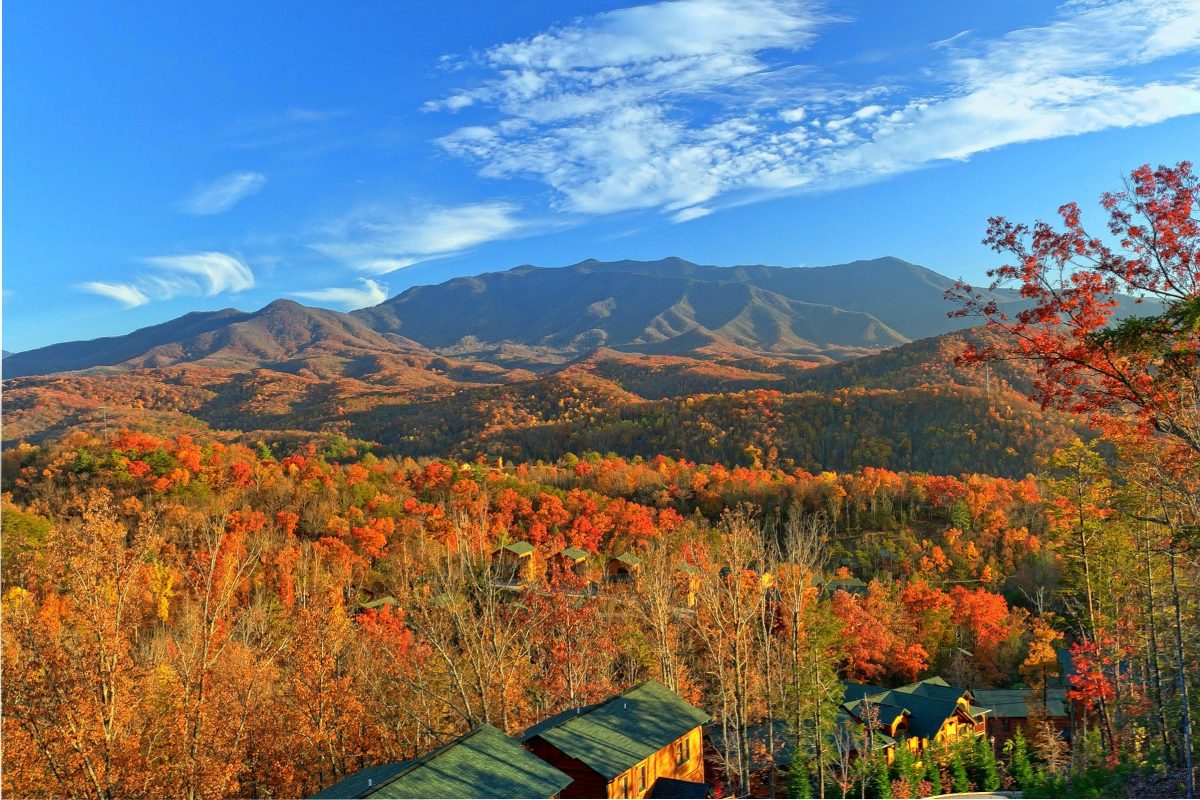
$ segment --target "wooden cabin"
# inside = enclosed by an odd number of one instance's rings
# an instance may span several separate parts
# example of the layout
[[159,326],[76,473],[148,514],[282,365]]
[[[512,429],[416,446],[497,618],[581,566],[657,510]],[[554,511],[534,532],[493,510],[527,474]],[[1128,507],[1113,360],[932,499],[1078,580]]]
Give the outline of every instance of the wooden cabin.
[[1040,718],[1048,720],[1064,739],[1069,741],[1071,736],[1070,709],[1063,687],[1048,687],[1036,697],[1030,689],[974,689],[975,702],[989,710],[990,716],[987,720],[987,733],[998,744],[1002,744],[1012,738],[1018,730],[1024,728],[1027,736],[1030,732],[1031,723]]
[[556,798],[572,781],[571,777],[524,749],[520,743],[487,723],[416,759],[371,767],[358,771],[314,795],[313,799],[329,800],[352,798]]
[[[987,729],[986,708],[975,705],[973,695],[969,690],[951,686],[940,678],[935,677],[890,690],[869,685],[844,682],[845,696],[842,711],[860,725],[874,719],[874,729],[898,743],[902,741],[918,756],[932,743],[947,743],[965,737],[985,734]],[[895,754],[889,753],[889,762]]]
[[571,777],[571,783],[561,791],[564,798],[706,797],[708,793],[702,756],[702,728],[711,718],[653,679],[599,704],[569,710],[529,728],[521,737],[529,751]]
[[527,586],[537,579],[537,552],[534,546],[524,541],[518,541],[499,547],[491,553],[491,571],[493,583],[508,586]]
[[632,581],[640,572],[641,566],[641,559],[627,551],[609,559],[605,568],[605,579],[610,582],[617,583]]

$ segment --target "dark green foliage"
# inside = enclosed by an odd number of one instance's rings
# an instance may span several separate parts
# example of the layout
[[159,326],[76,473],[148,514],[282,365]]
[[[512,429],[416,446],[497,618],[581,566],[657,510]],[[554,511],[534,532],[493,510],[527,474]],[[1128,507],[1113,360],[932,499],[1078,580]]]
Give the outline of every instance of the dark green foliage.
[[923,772],[918,769],[915,755],[909,747],[906,739],[899,740],[895,749],[896,756],[891,766],[891,773],[894,778],[905,782],[910,787],[914,789],[923,776]]
[[993,791],[999,788],[1000,784],[999,772],[994,752],[990,742],[985,736],[980,736],[975,739],[972,756],[969,766],[970,777],[978,791]]
[[925,751],[922,758],[922,763],[924,774],[924,780],[930,783],[933,788],[934,793],[941,793],[941,789],[942,785],[939,758],[940,754],[935,746],[930,746]]
[[1005,748],[1010,754],[1009,773],[1012,777],[1017,788],[1023,789],[1031,785],[1034,777],[1028,747],[1028,743],[1021,728],[1018,728],[1013,738],[1006,743]]
[[952,782],[954,792],[966,792],[971,790],[970,781],[962,746],[957,746],[952,749],[948,765],[949,772]]
[[794,762],[788,771],[786,789],[787,797],[792,798],[804,799],[812,797],[812,788],[807,767],[799,762]]
[[891,779],[885,751],[881,750],[872,761],[870,768],[869,793],[870,797],[880,798],[884,800],[892,798]]

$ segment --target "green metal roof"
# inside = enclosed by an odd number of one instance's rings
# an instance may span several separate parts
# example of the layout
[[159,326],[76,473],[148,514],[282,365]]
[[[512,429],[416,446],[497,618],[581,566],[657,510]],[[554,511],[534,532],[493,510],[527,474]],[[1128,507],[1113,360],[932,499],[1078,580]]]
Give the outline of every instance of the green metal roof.
[[[1030,689],[980,689],[973,691],[976,701],[987,707],[995,718],[1027,718],[1032,715],[1037,703]],[[1049,688],[1046,694],[1046,705],[1048,714],[1053,717],[1065,717],[1069,715],[1065,704],[1065,690],[1058,688]]]
[[615,560],[631,566],[635,566],[641,564],[641,559],[627,551],[613,558]]
[[600,704],[565,712],[530,728],[521,737],[524,742],[537,736],[567,755],[579,760],[608,780],[613,779],[690,731],[710,721],[710,716],[689,704],[662,684],[651,680]]
[[680,562],[676,567],[677,570],[686,574],[693,575],[700,575],[701,571],[699,568],[687,562]]
[[312,796],[312,800],[330,800],[368,797],[369,790],[378,787],[412,765],[415,761],[404,761],[365,768],[352,774]]
[[465,735],[415,760],[363,770],[313,796],[322,800],[339,798],[549,798],[560,792],[573,781],[569,776],[525,750],[520,744],[489,724],[484,724]]
[[890,712],[897,706],[909,713],[909,732],[924,738],[932,738],[941,728],[945,721],[954,715],[958,701],[968,690],[949,686],[943,679],[935,677],[891,690],[865,685],[844,682],[846,701],[844,708],[861,720],[860,706],[866,701]]
[[398,606],[400,602],[394,597],[389,595],[384,597],[367,602],[362,603],[358,606],[362,609],[371,609],[378,608],[385,605]]
[[574,547],[569,547],[560,551],[560,555],[565,555],[573,560],[578,561],[587,558],[590,554],[586,551],[580,548]]
[[865,593],[868,588],[868,584],[856,577],[845,579],[836,579],[828,581],[824,587],[825,591],[831,595],[840,590],[845,591],[850,594],[856,594]]
[[497,550],[506,550],[519,556],[523,556],[533,552],[536,548],[525,540],[511,543],[500,548]]

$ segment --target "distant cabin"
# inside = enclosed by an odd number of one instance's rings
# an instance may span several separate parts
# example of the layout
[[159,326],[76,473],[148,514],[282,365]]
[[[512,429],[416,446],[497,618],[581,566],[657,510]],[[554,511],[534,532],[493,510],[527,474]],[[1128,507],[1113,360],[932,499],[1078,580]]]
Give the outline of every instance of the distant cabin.
[[653,679],[601,703],[566,711],[529,728],[521,737],[528,750],[571,777],[572,781],[561,793],[564,798],[707,797],[702,752],[702,728],[711,718]]
[[617,583],[631,581],[641,570],[641,559],[627,551],[620,555],[610,558],[606,564],[605,573],[606,580]]
[[571,777],[527,751],[517,742],[489,724],[485,724],[417,759],[372,767],[357,772],[319,792],[312,798],[326,800],[357,798],[556,798],[571,782]]
[[359,603],[357,607],[359,611],[368,610],[373,610],[380,609],[386,606],[393,607],[399,607],[399,601],[393,596],[389,595],[366,602]]
[[1069,741],[1071,730],[1069,704],[1066,697],[1066,690],[1060,687],[1050,687],[1035,697],[1031,689],[978,689],[973,691],[976,702],[990,710],[991,716],[987,722],[987,734],[1000,744],[1012,738],[1019,729],[1025,728],[1027,734],[1030,722],[1040,717],[1048,720],[1065,739]]
[[491,555],[491,570],[492,580],[498,584],[510,586],[524,586],[534,583],[537,577],[537,549],[526,541],[518,541],[496,548]]
[[[860,726],[874,719],[874,731],[893,741],[888,746],[907,746],[918,756],[933,743],[941,744],[986,733],[988,708],[976,705],[971,690],[950,686],[943,679],[936,677],[892,689],[848,682],[842,682],[845,691],[842,712]],[[894,750],[888,753],[888,761],[894,759]]]
[[825,583],[823,587],[823,591],[826,596],[832,596],[838,591],[844,591],[850,594],[861,595],[865,595],[868,590],[868,584],[857,577],[843,578],[830,580]]
[[898,555],[892,550],[885,548],[879,548],[877,555],[877,562],[878,570],[891,573],[896,571],[899,563]]
[[573,574],[582,580],[589,580],[588,569],[590,555],[588,551],[575,547],[568,547],[559,551],[550,557],[550,563],[558,565],[562,569]]

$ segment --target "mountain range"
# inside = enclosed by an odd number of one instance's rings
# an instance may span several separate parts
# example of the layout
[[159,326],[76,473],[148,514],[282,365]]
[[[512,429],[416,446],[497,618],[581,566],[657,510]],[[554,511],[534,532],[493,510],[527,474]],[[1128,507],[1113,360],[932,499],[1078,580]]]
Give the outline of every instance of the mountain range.
[[[376,306],[346,313],[277,300],[258,310],[196,312],[122,336],[53,345],[4,358],[4,443],[37,442],[78,430],[88,434],[130,426],[169,434],[191,432],[283,446],[352,438],[408,455],[548,459],[590,450],[648,457],[659,453],[731,464],[751,463],[747,442],[766,456],[812,470],[875,466],[953,474],[985,464],[993,474],[1023,476],[1052,448],[1080,434],[1079,423],[1024,401],[1031,377],[1020,363],[998,364],[989,372],[956,361],[968,342],[989,335],[947,315],[955,306],[943,297],[953,280],[893,257],[820,268],[710,267],[673,258],[659,261],[584,262],[564,268],[521,267],[410,289]],[[1015,310],[1021,299],[1000,292],[994,300]]]
[[278,300],[253,313],[231,309],[193,313],[121,336],[59,344],[10,355],[4,359],[5,378],[105,367],[120,370],[198,363],[216,368],[243,369],[255,366],[292,371],[307,368],[322,374],[367,375],[387,368],[389,360],[406,363],[443,358],[541,370],[582,357],[601,347],[620,352],[726,359],[754,357],[803,358],[818,363],[851,358],[965,327],[971,323],[946,317],[952,306],[943,296],[954,281],[930,270],[892,257],[819,268],[755,266],[715,267],[669,258],[657,261],[584,262],[563,268],[522,267],[413,288],[376,306],[345,313]]

